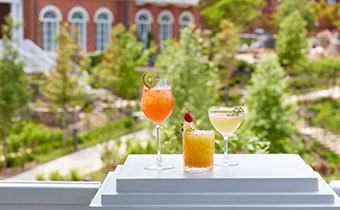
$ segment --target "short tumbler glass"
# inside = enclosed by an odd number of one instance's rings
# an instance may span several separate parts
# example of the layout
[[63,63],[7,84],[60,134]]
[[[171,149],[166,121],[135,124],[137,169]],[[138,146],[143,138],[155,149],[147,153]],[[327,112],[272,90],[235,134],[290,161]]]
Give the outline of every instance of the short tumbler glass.
[[182,136],[184,164],[184,172],[197,173],[212,171],[214,162],[214,147],[215,135],[213,131],[194,130],[196,131],[187,131],[183,132]]

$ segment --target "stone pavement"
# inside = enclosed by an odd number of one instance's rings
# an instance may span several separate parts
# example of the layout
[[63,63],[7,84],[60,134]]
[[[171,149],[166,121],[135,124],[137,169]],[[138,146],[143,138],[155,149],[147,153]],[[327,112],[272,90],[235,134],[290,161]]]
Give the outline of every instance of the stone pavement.
[[[50,173],[57,171],[63,176],[68,175],[71,170],[76,170],[81,175],[85,175],[94,171],[100,170],[104,166],[101,157],[101,153],[105,151],[107,148],[111,148],[116,144],[116,140],[110,140],[110,141],[93,146],[73,153],[56,159],[24,172],[9,178],[8,180],[20,180],[31,181],[36,180],[37,175],[42,175],[47,178]],[[139,141],[143,144],[146,144],[149,138],[149,134],[146,130],[142,130],[135,133],[129,134],[120,138],[121,142],[118,152],[124,155],[126,148],[125,142],[130,139],[134,141]]]
[[307,135],[308,135],[314,139],[318,140],[323,145],[327,147],[339,155],[340,155],[340,135],[336,135],[329,131],[325,129],[316,127],[312,127],[304,125],[303,125],[299,127],[300,134],[301,133]]

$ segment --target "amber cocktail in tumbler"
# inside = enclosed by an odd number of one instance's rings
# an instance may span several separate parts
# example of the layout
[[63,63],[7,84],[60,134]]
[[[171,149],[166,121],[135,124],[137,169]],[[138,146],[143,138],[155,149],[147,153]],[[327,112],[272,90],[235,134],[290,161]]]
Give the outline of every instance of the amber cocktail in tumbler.
[[215,137],[213,131],[196,130],[192,131],[184,131],[182,134],[183,153],[184,161],[184,172],[191,172],[195,173],[206,172],[213,170],[214,158],[214,145]]

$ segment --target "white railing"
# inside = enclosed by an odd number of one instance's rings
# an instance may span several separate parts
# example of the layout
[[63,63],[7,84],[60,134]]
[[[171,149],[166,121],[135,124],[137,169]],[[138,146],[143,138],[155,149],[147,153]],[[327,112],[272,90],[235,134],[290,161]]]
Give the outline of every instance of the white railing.
[[[89,203],[94,197],[101,185],[99,182],[8,182],[4,181],[0,183],[0,210],[89,210]],[[329,184],[339,196],[340,194],[340,181],[333,181]]]
[[101,185],[99,182],[0,182],[0,209],[3,210],[88,210],[90,202]]
[[[57,57],[52,54],[50,56],[47,52],[43,51],[40,47],[30,40],[29,39],[25,39],[20,42],[13,42],[13,45],[14,49],[18,51],[21,60],[24,60],[26,65],[25,65],[24,69],[26,73],[39,73],[41,72],[47,75],[48,75],[49,71],[53,66],[54,65],[55,57]],[[0,52],[3,52],[3,45],[1,39],[0,42]]]

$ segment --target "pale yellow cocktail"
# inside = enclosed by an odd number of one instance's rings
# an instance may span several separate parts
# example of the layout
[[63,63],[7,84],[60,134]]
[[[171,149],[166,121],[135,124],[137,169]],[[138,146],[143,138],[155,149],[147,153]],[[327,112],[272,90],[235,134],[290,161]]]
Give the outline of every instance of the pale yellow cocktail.
[[227,135],[229,136],[233,134],[237,129],[242,121],[244,116],[243,114],[232,114],[220,113],[210,114],[209,117],[211,122],[217,131],[223,135],[223,136]]
[[215,165],[226,166],[234,166],[239,164],[235,162],[230,160],[228,156],[228,139],[237,129],[240,125],[246,112],[245,111],[245,107],[241,106],[242,107],[224,107],[223,109],[219,110],[210,110],[209,113],[209,118],[212,124],[217,131],[223,136],[224,140],[224,155],[222,160],[220,161],[215,162]]

